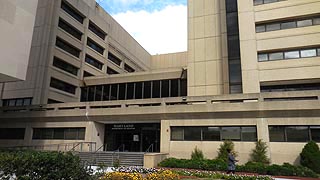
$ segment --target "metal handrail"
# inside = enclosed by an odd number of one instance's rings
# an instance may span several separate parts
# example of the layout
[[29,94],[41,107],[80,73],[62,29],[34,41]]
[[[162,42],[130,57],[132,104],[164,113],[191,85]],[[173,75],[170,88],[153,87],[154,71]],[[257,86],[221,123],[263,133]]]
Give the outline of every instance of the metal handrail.
[[154,150],[154,143],[152,143],[147,149],[145,152],[147,153],[150,152],[150,148],[152,153]]

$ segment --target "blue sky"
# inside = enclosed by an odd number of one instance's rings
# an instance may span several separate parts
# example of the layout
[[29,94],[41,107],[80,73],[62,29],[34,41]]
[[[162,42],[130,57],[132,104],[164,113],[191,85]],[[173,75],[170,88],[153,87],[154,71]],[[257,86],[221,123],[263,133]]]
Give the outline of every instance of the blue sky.
[[96,0],[120,25],[136,39],[139,44],[143,47],[151,54],[162,54],[186,51],[187,49],[187,0]]
[[187,0],[96,0],[108,13],[113,14],[111,15],[130,11],[136,12],[139,11],[144,10],[148,12],[158,11],[163,9],[169,5],[173,6],[178,5],[185,5],[187,4]]

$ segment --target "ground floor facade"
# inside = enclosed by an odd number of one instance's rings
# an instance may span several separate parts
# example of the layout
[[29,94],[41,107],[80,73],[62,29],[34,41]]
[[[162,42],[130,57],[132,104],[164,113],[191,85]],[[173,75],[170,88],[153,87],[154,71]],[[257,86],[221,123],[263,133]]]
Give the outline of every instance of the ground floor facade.
[[268,155],[273,163],[280,164],[286,162],[294,164],[299,164],[299,155],[307,141],[313,140],[320,143],[320,92],[316,91],[309,92],[272,93],[258,94],[199,97],[173,98],[145,100],[79,103],[71,103],[13,108],[2,108],[0,120],[0,147],[32,146],[45,149],[58,150],[99,151],[114,151],[160,153],[165,154],[169,157],[190,158],[191,152],[197,147],[202,150],[206,158],[212,159],[217,156],[219,147],[226,139],[234,142],[240,163],[246,163],[250,158],[250,154],[259,138],[268,144]]

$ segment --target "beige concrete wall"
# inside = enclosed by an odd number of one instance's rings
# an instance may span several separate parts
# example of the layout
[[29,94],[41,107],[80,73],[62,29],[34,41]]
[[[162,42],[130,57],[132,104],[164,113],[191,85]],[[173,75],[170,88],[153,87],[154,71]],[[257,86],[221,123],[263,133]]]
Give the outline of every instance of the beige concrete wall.
[[224,19],[225,17],[225,1],[211,0],[189,0],[188,3],[188,96],[214,95],[223,94],[224,92],[224,84],[226,80],[224,67],[226,67],[224,63],[227,59],[222,57],[226,56],[222,49],[226,43],[226,38],[225,34],[226,26]]
[[38,0],[22,1],[0,0],[0,40],[1,38],[0,47],[0,55],[1,53],[0,62],[0,82],[16,81],[25,80],[26,78],[27,70],[29,59],[32,38]]
[[312,79],[320,79],[319,72],[320,68],[319,57],[309,58],[303,58],[296,60],[289,60],[262,62],[258,62],[257,57],[257,53],[260,52],[277,51],[278,50],[283,51],[288,49],[319,46],[320,42],[320,26],[314,26],[304,27],[260,33],[255,33],[255,23],[269,22],[317,14],[319,11],[320,1],[316,0],[290,0],[256,6],[253,5],[253,1],[249,0],[245,0],[241,1],[238,1],[239,15],[239,26],[241,50],[242,76],[243,82],[243,93],[255,93],[260,92],[259,84],[265,84],[271,82],[275,84],[280,84],[285,81],[295,81],[299,80],[301,83],[306,82]]
[[154,70],[162,69],[179,68],[186,68],[187,66],[187,59],[188,55],[187,52],[180,52],[176,53],[171,53],[167,54],[153,55],[151,61],[151,69]]
[[[189,159],[194,148],[197,147],[202,150],[206,158],[212,159],[217,157],[219,148],[222,143],[218,141],[214,142],[206,141],[170,141],[170,127],[173,126],[249,126],[257,126],[257,131],[258,139],[261,139],[268,144],[268,151],[267,155],[273,164],[281,164],[285,162],[293,164],[299,164],[301,151],[306,143],[277,142],[269,142],[269,138],[268,125],[319,125],[319,118],[267,118],[245,119],[238,118],[234,119],[197,119],[161,120],[161,153],[168,153],[170,157],[185,158]],[[242,164],[246,163],[250,158],[250,153],[255,146],[255,142],[234,142],[236,151],[238,152],[239,163]]]
[[[107,66],[109,66],[121,73],[126,73],[123,66],[124,62],[134,68],[138,72],[151,69],[151,55],[137,42],[107,13],[97,4],[95,0],[65,0],[85,17],[83,24],[80,23],[67,13],[61,9],[61,0],[51,1],[53,0],[41,0],[38,5],[34,28],[34,34],[32,38],[31,48],[29,60],[29,66],[23,66],[28,68],[25,82],[7,83],[1,96],[4,99],[33,97],[32,104],[46,104],[48,99],[64,102],[80,102],[80,86],[84,84],[82,83],[84,70],[85,71],[96,76],[106,75]],[[64,81],[77,87],[75,95],[56,89],[50,88],[50,81],[51,77]],[[55,46],[57,36],[81,50],[79,58],[73,56],[67,52]],[[77,75],[73,75],[52,65],[54,56],[59,58],[68,63],[73,65],[79,69]],[[59,18],[61,18],[81,32],[83,33],[81,40],[76,39],[58,26]],[[89,21],[94,23],[107,34],[104,41],[88,29]],[[123,62],[122,67],[117,67],[107,59],[109,50],[115,52]],[[105,49],[104,53],[101,55],[91,48],[87,46],[87,38],[90,38]],[[103,64],[103,68],[101,70],[85,62],[85,55],[88,54]]]
[[[73,143],[78,143],[83,142],[82,147],[77,147],[77,150],[80,150],[80,148],[85,151],[90,149],[91,147],[94,152],[96,148],[98,148],[102,146],[104,142],[104,125],[95,122],[89,121],[67,122],[69,121],[61,122],[54,122],[47,121],[43,122],[26,122],[4,123],[0,124],[0,128],[26,128],[24,140],[0,140],[0,146],[4,147],[21,146],[45,146],[44,148],[48,150],[58,150],[64,150],[64,148],[68,148],[66,149],[71,151]],[[33,132],[33,128],[68,128],[70,127],[85,127],[86,129],[85,136],[85,140],[33,140],[32,138]],[[90,143],[83,143],[85,142],[95,142],[95,144],[90,145]],[[68,147],[64,145],[69,144]],[[60,147],[57,146],[59,143]]]

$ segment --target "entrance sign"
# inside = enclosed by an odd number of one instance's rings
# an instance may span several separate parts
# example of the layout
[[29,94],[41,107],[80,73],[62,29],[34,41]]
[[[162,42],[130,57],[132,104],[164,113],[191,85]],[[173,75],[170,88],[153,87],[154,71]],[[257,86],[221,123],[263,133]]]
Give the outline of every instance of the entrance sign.
[[115,124],[112,126],[112,130],[135,130],[135,126],[132,124]]

